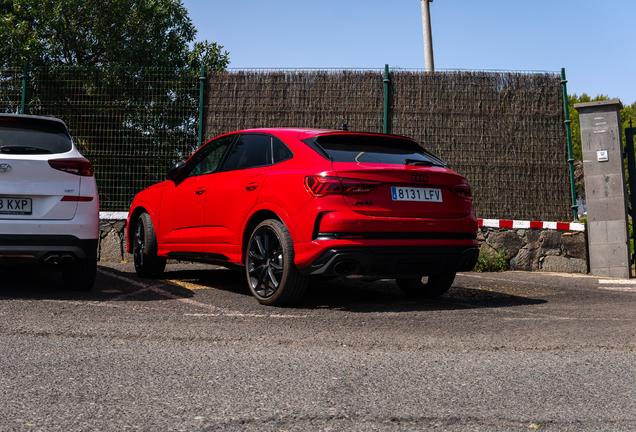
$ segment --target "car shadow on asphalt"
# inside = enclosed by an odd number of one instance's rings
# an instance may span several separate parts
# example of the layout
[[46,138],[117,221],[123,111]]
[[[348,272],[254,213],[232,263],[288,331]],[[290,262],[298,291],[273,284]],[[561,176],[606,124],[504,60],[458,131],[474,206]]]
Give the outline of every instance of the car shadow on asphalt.
[[419,299],[406,296],[398,287],[394,280],[381,280],[370,282],[341,279],[335,279],[328,281],[316,281],[311,284],[307,294],[296,307],[310,309],[329,308],[361,313],[368,312],[396,312],[445,310],[510,307],[543,304],[548,300],[523,297],[503,292],[463,287],[454,285],[448,292],[438,298],[430,299]]
[[94,288],[89,291],[70,291],[65,289],[61,271],[54,267],[21,265],[23,266],[0,267],[2,274],[0,285],[0,299],[55,300],[108,301],[156,301],[194,297],[194,292],[181,286],[170,284],[158,279],[142,279],[125,267],[121,269],[98,266]]
[[[169,268],[160,279],[143,279],[137,277],[131,264],[99,266],[94,290],[86,292],[76,292],[64,290],[61,272],[41,267],[24,267],[2,268],[2,282],[0,286],[0,299],[43,299],[97,301],[158,301],[194,297],[199,290],[219,290],[254,301],[247,285],[244,272],[215,267],[188,267],[184,269],[177,267]],[[404,295],[393,280],[364,281],[338,278],[329,280],[312,280],[304,297],[298,302],[280,309],[312,310],[329,309],[361,313],[422,311],[509,307],[544,304],[548,300],[519,296],[504,292],[502,288],[493,290],[465,287],[457,283],[444,295],[435,299],[415,299]],[[259,306],[271,310],[271,306]]]
[[[368,312],[396,312],[510,307],[543,304],[548,300],[519,296],[497,290],[490,290],[461,286],[457,283],[444,295],[435,299],[414,299],[407,296],[400,290],[394,280],[363,281],[339,278],[328,280],[312,280],[304,297],[298,302],[280,309],[310,310],[331,309],[363,313]],[[174,270],[166,272],[162,280],[175,285],[193,289],[216,289],[253,300],[245,279],[244,271],[233,271],[221,268],[213,269],[203,268],[199,270]],[[268,305],[261,307],[271,309]]]

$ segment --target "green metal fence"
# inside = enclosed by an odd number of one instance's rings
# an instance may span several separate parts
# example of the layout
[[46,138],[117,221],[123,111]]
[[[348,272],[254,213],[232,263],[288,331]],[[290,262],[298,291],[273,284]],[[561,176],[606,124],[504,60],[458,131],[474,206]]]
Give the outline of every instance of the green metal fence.
[[[165,179],[166,170],[173,162],[189,156],[198,146],[199,80],[196,72],[161,69],[123,70],[112,71],[103,69],[63,68],[51,70],[29,70],[27,75],[24,113],[32,115],[52,115],[65,121],[80,152],[93,163],[100,196],[101,211],[126,211],[134,195],[145,187]],[[22,70],[1,70],[0,75],[0,111],[21,113]]]
[[298,127],[337,128],[346,122],[352,130],[395,133],[412,137],[450,162],[455,170],[466,176],[474,189],[477,215],[482,218],[545,220],[571,220],[561,81],[559,73],[444,71],[432,73],[416,70],[234,70],[225,72],[179,71],[162,69],[118,70],[71,68],[48,70],[28,70],[25,81],[23,68],[0,70],[0,111],[41,115],[50,114],[65,120],[79,149],[94,164],[102,211],[126,211],[134,195],[145,187],[165,179],[165,173],[174,161],[186,158],[204,141],[225,132],[253,127]]

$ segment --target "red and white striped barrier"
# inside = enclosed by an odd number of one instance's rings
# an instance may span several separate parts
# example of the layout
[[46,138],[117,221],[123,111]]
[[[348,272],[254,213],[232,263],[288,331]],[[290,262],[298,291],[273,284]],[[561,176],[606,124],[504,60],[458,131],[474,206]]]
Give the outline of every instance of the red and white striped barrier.
[[551,222],[529,221],[503,220],[493,219],[478,219],[478,225],[481,227],[502,228],[521,229],[529,229],[534,228],[572,231],[585,231],[585,224],[581,223],[571,223]]

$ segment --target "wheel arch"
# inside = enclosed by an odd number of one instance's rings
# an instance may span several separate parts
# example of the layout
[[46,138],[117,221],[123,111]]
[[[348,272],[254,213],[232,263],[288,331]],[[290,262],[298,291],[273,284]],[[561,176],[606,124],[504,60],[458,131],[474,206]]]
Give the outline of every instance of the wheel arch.
[[150,207],[143,204],[139,204],[130,212],[127,225],[126,232],[126,238],[127,252],[132,254],[132,244],[131,240],[134,232],[136,228],[138,217],[143,213],[148,213],[151,219],[156,233],[158,225],[154,213],[150,210]]
[[241,237],[241,252],[240,259],[243,264],[245,261],[245,255],[249,238],[256,227],[265,220],[270,219],[274,219],[283,223],[289,232],[293,241],[296,241],[296,235],[291,220],[283,210],[274,205],[269,206],[263,206],[255,210],[247,219]]

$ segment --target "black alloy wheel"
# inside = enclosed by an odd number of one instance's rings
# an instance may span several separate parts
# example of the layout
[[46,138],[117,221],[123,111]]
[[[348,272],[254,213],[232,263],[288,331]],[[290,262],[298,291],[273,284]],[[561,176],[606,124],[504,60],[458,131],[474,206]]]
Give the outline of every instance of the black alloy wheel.
[[142,213],[139,217],[135,229],[133,243],[133,252],[134,264],[136,272],[140,277],[149,278],[155,278],[161,275],[164,270],[166,262],[165,258],[157,256],[157,244],[155,231],[150,216],[146,213]]
[[283,223],[277,220],[270,219],[259,224],[253,232],[248,244],[246,256],[246,273],[249,286],[252,293],[262,304],[271,305],[281,305],[297,301],[303,294],[307,285],[307,278],[300,274],[294,264],[294,251],[291,236]]

